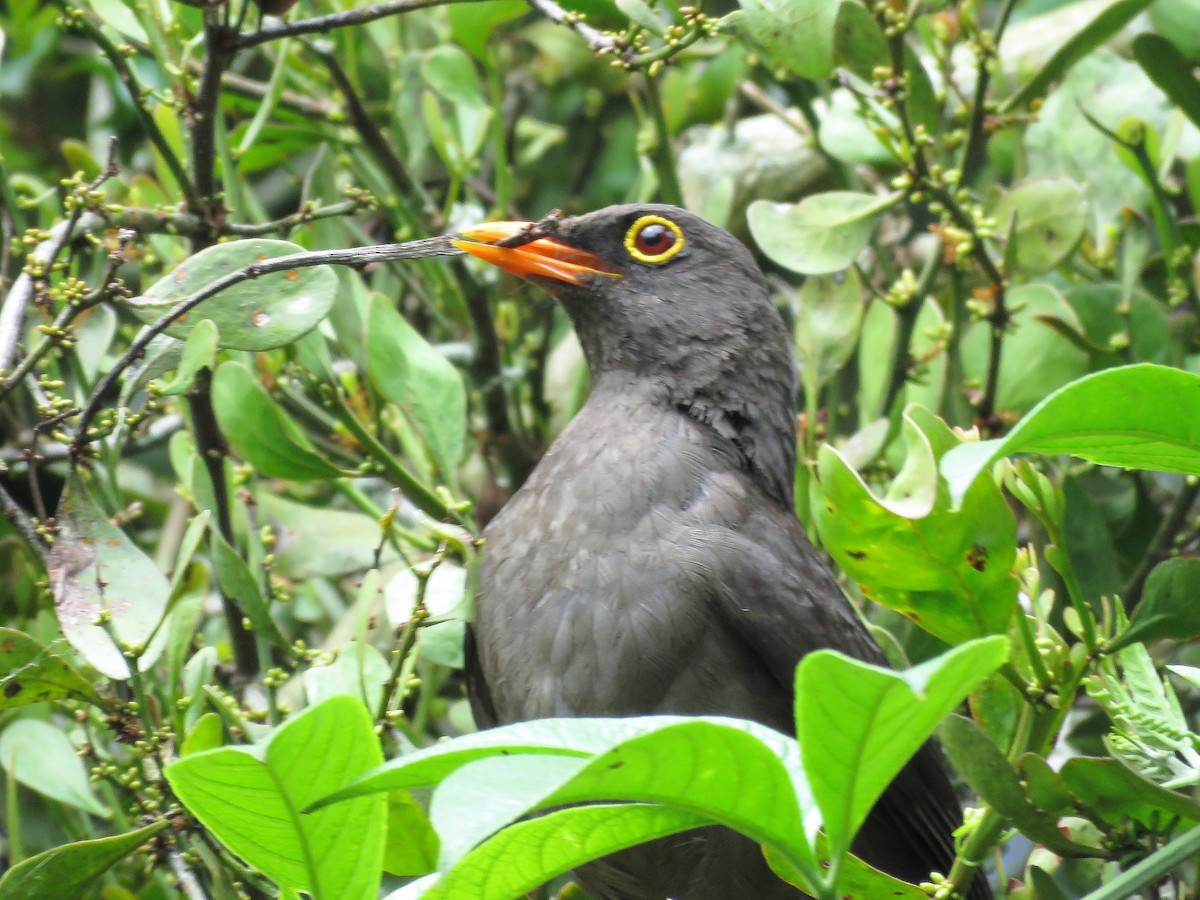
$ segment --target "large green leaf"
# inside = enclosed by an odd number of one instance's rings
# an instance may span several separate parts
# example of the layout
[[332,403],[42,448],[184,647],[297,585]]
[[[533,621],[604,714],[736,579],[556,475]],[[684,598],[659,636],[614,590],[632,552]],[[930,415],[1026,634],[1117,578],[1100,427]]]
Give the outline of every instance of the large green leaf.
[[416,890],[400,890],[388,899],[420,898],[424,900],[512,900],[523,896],[555,876],[568,871],[580,864],[626,847],[707,824],[707,819],[690,812],[643,804],[595,804],[552,812],[507,828],[465,856],[458,865],[438,880],[424,883]]
[[164,772],[178,798],[222,843],[283,888],[306,892],[316,900],[366,900],[377,896],[385,833],[386,797],[360,797],[317,812],[302,813],[308,804],[383,760],[370,717],[359,699],[337,695],[292,717],[261,744],[249,747],[225,747],[192,755],[170,764]]
[[838,16],[839,0],[739,0],[742,12],[738,21],[761,48],[772,65],[809,79],[825,79],[832,73],[834,66],[834,27]]
[[817,478],[810,483],[811,513],[826,548],[867,597],[904,614],[930,633],[950,643],[1005,631],[1015,605],[1017,584],[1010,572],[1016,555],[1015,521],[995,483],[981,479],[958,510],[951,509],[950,498],[937,481],[936,459],[957,442],[947,427],[925,411],[913,407],[906,416],[904,427],[908,452],[904,468],[884,499],[877,498],[840,453],[827,445],[818,452]]
[[0,880],[0,897],[12,900],[61,900],[68,898],[86,896],[89,887],[114,864],[131,853],[168,825],[167,820],[161,820],[133,832],[60,845],[22,861],[8,870]]
[[951,450],[941,461],[941,471],[958,503],[978,477],[996,459],[1018,452],[1075,455],[1096,464],[1200,475],[1200,376],[1172,368],[1147,363],[1106,370],[1081,378],[1053,393],[1021,419],[1004,438],[965,444]]
[[806,655],[797,668],[795,686],[796,723],[804,770],[821,813],[832,856],[839,857],[847,851],[852,839],[883,790],[941,722],[982,681],[1008,659],[1008,637],[999,634],[961,645],[934,659],[901,672],[865,663],[828,649]]
[[796,204],[777,203],[761,200],[751,204],[747,213],[747,220],[752,236],[762,252],[777,264],[802,274],[812,275],[829,274],[847,268],[866,244],[880,215],[900,198],[898,193],[884,196],[844,191],[833,191],[808,197]]
[[112,814],[99,801],[93,792],[82,760],[62,729],[43,721],[32,719],[19,719],[7,727],[0,735],[0,764],[9,777],[48,797],[102,818],[109,818]]
[[[219,332],[221,346],[234,349],[256,351],[279,348],[291,343],[312,329],[328,314],[336,296],[337,278],[329,266],[300,268],[264,276],[237,284],[212,297],[181,321],[166,330],[172,337],[185,339],[196,322],[211,318]],[[201,251],[183,262],[139,297],[126,302],[126,307],[145,323],[152,323],[182,300],[221,278],[254,263],[303,251],[304,247],[285,241],[255,238],[218,244]]]
[[46,700],[65,698],[78,699],[93,703],[101,702],[93,686],[72,663],[50,647],[45,646],[22,632],[0,627],[0,709],[6,709]]
[[214,376],[212,386],[213,405],[221,428],[234,450],[264,476],[298,480],[318,480],[338,477],[345,474],[318,454],[299,429],[278,407],[248,369],[242,364],[230,361],[219,366]]
[[[55,514],[61,527],[49,557],[47,567],[57,616],[65,637],[91,665],[110,678],[125,679],[130,675],[127,660],[106,629],[96,623],[102,614],[109,618],[118,640],[128,645],[145,646],[165,613],[169,590],[168,581],[152,560],[103,514],[79,476],[73,476]],[[153,663],[165,644],[165,635],[161,633],[139,658],[139,668],[144,669]]]
[[372,296],[369,309],[366,342],[368,372],[372,381],[381,394],[411,417],[425,439],[444,478],[452,478],[463,447],[466,425],[466,392],[459,372],[399,315],[388,299],[377,294]]
[[[487,779],[496,793],[483,813],[487,820],[471,828],[473,835],[485,834],[535,808],[609,800],[659,803],[725,823],[762,843],[770,843],[813,879],[818,872],[810,841],[820,824],[799,767],[799,750],[794,740],[756,723],[713,717],[650,716],[633,719],[567,719],[521,723],[467,736],[393,760],[320,801],[315,808],[365,794],[446,782],[453,772],[487,759],[537,756],[522,771],[542,763],[541,778]],[[460,815],[466,816],[481,803],[478,786],[444,799],[438,819],[455,818],[458,803],[467,804]],[[447,852],[452,855],[465,849],[462,837]],[[475,785],[471,774],[461,776]]]

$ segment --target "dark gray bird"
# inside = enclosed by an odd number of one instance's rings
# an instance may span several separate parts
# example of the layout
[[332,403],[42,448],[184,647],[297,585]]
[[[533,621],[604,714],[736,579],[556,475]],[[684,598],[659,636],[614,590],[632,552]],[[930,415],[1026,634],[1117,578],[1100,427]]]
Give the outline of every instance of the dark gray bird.
[[[794,513],[795,377],[789,337],[751,254],[730,234],[681,209],[662,205],[623,205],[551,223],[551,237],[513,246],[529,233],[530,223],[494,223],[462,231],[461,249],[537,283],[559,301],[574,323],[593,380],[590,398],[485,532],[477,617],[467,636],[468,687],[480,727],[545,717],[656,714],[718,714],[748,718],[793,735],[793,671],[804,653],[829,646],[876,664],[885,660],[808,540]],[[611,856],[578,872],[585,887],[601,900],[792,900],[801,894],[772,874],[756,844],[728,830],[716,827],[664,839]],[[931,871],[947,872],[953,858],[951,831],[961,824],[961,811],[936,747],[927,746],[909,763],[876,805],[853,848],[871,864],[908,881],[925,881]],[[990,896],[981,877],[968,895],[974,900]]]

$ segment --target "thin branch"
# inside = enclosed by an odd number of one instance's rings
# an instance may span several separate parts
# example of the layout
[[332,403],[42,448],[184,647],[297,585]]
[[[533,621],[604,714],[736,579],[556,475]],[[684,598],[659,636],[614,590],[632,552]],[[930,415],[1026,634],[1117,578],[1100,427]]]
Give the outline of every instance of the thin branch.
[[1130,577],[1121,594],[1126,610],[1131,610],[1140,599],[1147,579],[1156,565],[1170,557],[1176,538],[1187,524],[1189,515],[1200,493],[1200,478],[1188,478],[1161,524],[1135,572]]
[[376,5],[361,7],[344,12],[310,18],[242,34],[237,39],[237,49],[246,49],[286,37],[323,33],[340,28],[362,24],[380,19],[421,9],[454,3],[479,2],[483,0],[394,0]]
[[912,365],[912,356],[910,347],[915,325],[934,280],[941,267],[941,249],[935,246],[926,263],[912,296],[906,304],[897,310],[899,325],[890,365],[890,376],[879,413],[885,417],[889,415],[892,406],[906,382]]
[[586,24],[575,14],[569,12],[552,0],[528,0],[531,6],[556,23],[570,27],[578,33],[588,44],[593,53],[610,52],[615,49],[616,43],[612,37]]
[[[228,445],[217,421],[211,395],[212,370],[204,366],[197,373],[192,387],[187,393],[186,398],[198,454],[204,465],[212,487],[218,530],[224,540],[232,546],[236,540],[233,529],[229,500],[229,490],[225,469],[225,460],[229,453]],[[233,647],[237,673],[244,679],[252,678],[260,670],[256,637],[243,625],[243,613],[236,600],[221,589],[221,595],[223,610]]]
[[[339,110],[335,105],[302,95],[294,91],[285,90],[279,93],[278,106],[292,110],[312,119],[333,120],[338,116]],[[221,78],[222,88],[229,93],[254,99],[263,99],[268,95],[269,87],[266,83],[255,80],[235,72],[226,71]]]
[[[226,210],[219,194],[216,172],[216,134],[217,118],[220,114],[221,78],[236,50],[236,33],[221,25],[217,11],[207,11],[205,15],[205,63],[198,92],[192,105],[191,160],[200,205],[190,207],[202,216],[204,222],[214,231],[224,223]],[[203,248],[193,245],[193,252]]]
[[968,136],[963,149],[960,166],[964,181],[969,181],[968,173],[972,171],[981,157],[987,108],[986,98],[991,76],[992,68],[997,57],[1000,42],[1014,7],[1016,0],[1005,0],[999,14],[990,38],[991,46],[986,50],[980,49],[979,54],[974,98],[971,107],[971,119],[968,131]]
[[306,44],[325,66],[344,99],[349,122],[360,135],[364,143],[380,164],[388,178],[402,196],[415,196],[420,200],[426,225],[433,225],[437,217],[436,208],[421,184],[411,173],[369,113],[353,84],[332,51],[314,44]]
[[[25,321],[25,313],[43,276],[39,274],[37,278],[25,270],[14,282],[12,289],[5,298],[0,313],[0,374],[12,366]],[[51,230],[49,238],[37,245],[27,256],[26,270],[30,268],[30,262],[47,277],[59,254],[78,234],[99,230],[104,220],[93,212],[86,211],[82,198],[67,220],[56,224]],[[115,137],[109,140],[107,164],[102,171],[87,187],[87,193],[92,193],[117,174],[116,156],[117,144]]]
[[128,91],[136,114],[150,141],[161,156],[183,194],[189,208],[199,209],[198,195],[179,158],[144,103],[145,90],[137,78],[125,55],[83,11],[72,6],[65,0],[54,0],[75,27],[79,27],[107,58]]
[[[443,236],[397,244],[386,244],[357,248],[304,252],[262,261],[231,272],[181,301],[138,335],[127,350],[99,380],[80,416],[75,432],[74,447],[79,454],[90,441],[89,430],[106,397],[122,374],[137,360],[141,358],[151,341],[179,319],[212,297],[237,284],[271,274],[320,265],[343,265],[357,268],[380,262],[445,255],[458,255],[462,253]],[[63,415],[62,419],[71,417],[72,413]]]
[[45,565],[48,557],[49,546],[45,540],[38,532],[32,520],[9,493],[4,486],[0,483],[0,508],[5,518],[22,537],[26,543],[38,556]]

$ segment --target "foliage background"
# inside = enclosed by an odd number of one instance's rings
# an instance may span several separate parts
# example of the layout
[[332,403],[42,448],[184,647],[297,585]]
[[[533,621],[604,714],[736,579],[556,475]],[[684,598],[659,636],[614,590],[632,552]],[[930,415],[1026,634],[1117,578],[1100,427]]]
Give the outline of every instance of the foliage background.
[[[1200,188],[1200,9],[1193,0],[858,3],[812,0],[692,8],[640,0],[405,0],[378,4],[7,0],[0,8],[0,294],[0,605],[10,626],[0,643],[0,766],[4,768],[3,857],[8,867],[51,851],[0,879],[0,897],[62,897],[71,870],[80,896],[373,896],[381,867],[389,890],[465,854],[481,790],[464,779],[430,827],[427,790],[347,803],[332,824],[242,846],[229,830],[258,828],[194,793],[218,750],[256,742],[262,765],[313,802],[380,760],[410,749],[472,730],[458,671],[477,548],[472,537],[518,485],[586,394],[586,374],[565,317],[535,291],[458,257],[290,269],[218,294],[178,323],[166,311],[219,276],[285,253],[420,239],[475,222],[650,199],[682,204],[737,233],[757,252],[794,334],[802,368],[800,516],[846,572],[898,666],[995,633],[1011,635],[1010,659],[941,733],[952,760],[981,798],[955,879],[986,857],[1010,896],[1081,896],[1147,857],[1153,871],[1112,890],[1191,890],[1197,814],[1194,649],[1200,440],[1194,432]],[[302,849],[342,827],[362,834],[365,860],[334,854],[331,872],[277,867],[256,852]],[[969,427],[996,438],[1060,388],[1062,402],[989,455],[953,450]],[[315,772],[304,769],[309,740],[330,730],[358,736]],[[995,463],[995,478],[972,476],[1018,449],[1040,452],[1034,464]],[[677,813],[649,812],[642,828],[683,827]],[[1113,381],[1079,379],[1137,362],[1176,370],[1121,370]],[[1151,663],[1174,663],[1179,698]],[[1024,833],[997,864],[1010,825]]]

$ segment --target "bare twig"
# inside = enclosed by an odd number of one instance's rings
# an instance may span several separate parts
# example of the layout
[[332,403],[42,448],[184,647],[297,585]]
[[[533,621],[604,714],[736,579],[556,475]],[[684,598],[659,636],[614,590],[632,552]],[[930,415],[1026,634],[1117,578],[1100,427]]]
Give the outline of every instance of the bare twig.
[[612,51],[616,45],[612,37],[590,26],[552,0],[528,0],[531,6],[556,23],[566,25],[574,30],[587,42],[590,49],[595,53]]
[[[0,373],[7,371],[13,364],[24,323],[26,309],[33,299],[39,280],[27,272],[22,272],[15,281],[0,310]],[[77,235],[97,230],[103,225],[103,219],[92,212],[85,211],[84,205],[80,202],[67,220],[57,224],[51,229],[49,238],[36,246],[27,257],[28,262],[44,272],[47,278],[59,254]],[[88,185],[88,193],[93,192],[117,174],[116,157],[116,138],[110,138],[105,169]]]
[[30,548],[37,554],[44,564],[48,556],[49,547],[45,540],[38,534],[36,526],[30,518],[4,487],[0,483],[0,509],[7,520],[22,537]]
[[240,35],[237,42],[238,49],[245,49],[286,37],[323,33],[340,28],[367,23],[382,18],[426,8],[454,3],[477,2],[482,0],[394,0],[390,2],[356,8],[346,11],[283,24]]

